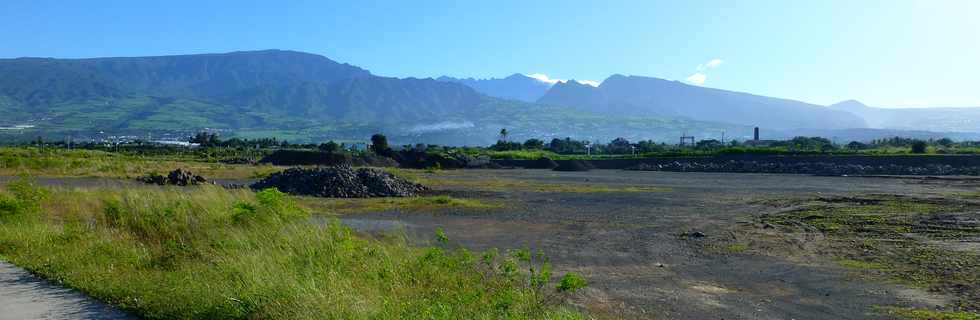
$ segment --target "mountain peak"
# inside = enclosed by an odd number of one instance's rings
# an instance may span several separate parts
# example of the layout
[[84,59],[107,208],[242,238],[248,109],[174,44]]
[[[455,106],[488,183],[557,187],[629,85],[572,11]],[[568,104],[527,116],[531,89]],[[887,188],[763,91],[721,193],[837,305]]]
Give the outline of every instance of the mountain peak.
[[868,106],[856,100],[851,99],[832,104],[827,107],[838,109],[854,109],[869,108]]

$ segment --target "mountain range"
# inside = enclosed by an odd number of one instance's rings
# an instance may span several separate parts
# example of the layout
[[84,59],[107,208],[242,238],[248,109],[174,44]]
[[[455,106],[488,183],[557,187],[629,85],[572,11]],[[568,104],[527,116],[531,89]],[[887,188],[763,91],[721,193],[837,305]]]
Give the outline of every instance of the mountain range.
[[435,79],[441,81],[459,83],[470,87],[479,92],[489,96],[526,102],[535,102],[543,96],[554,84],[530,77],[523,74],[516,73],[504,78],[477,79],[473,78],[455,78],[444,76]]
[[[753,126],[763,126],[772,137],[785,137],[803,129],[838,130],[869,127],[864,110],[843,105],[829,108],[796,101],[701,87],[649,77],[613,75],[596,87],[570,81],[553,84],[517,73],[502,79],[412,78],[379,77],[364,69],[318,55],[294,51],[266,50],[228,53],[146,57],[75,59],[30,58],[0,59],[0,129],[18,126],[16,130],[0,130],[0,140],[40,136],[72,136],[98,138],[107,135],[173,134],[177,136],[203,130],[244,137],[273,136],[303,141],[361,140],[375,132],[385,132],[396,142],[424,142],[450,144],[492,144],[500,128],[508,128],[514,139],[564,137],[605,140],[619,137],[673,141],[682,133],[707,138],[731,137],[741,139],[749,138]],[[883,130],[871,128],[861,135],[892,134],[895,130]]]
[[941,107],[919,108],[889,108],[869,107],[856,100],[848,100],[828,106],[832,109],[849,112],[864,118],[870,128],[907,130],[942,131],[970,133],[980,132],[980,107]]

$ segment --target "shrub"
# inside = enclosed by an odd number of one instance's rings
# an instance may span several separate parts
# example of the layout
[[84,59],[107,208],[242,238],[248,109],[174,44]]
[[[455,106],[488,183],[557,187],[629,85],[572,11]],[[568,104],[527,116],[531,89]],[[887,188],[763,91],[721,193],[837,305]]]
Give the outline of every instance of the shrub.
[[573,272],[569,272],[564,275],[560,280],[557,289],[560,292],[566,292],[573,293],[587,286],[586,280],[578,274]]
[[33,213],[37,213],[40,209],[40,203],[49,196],[48,190],[38,185],[27,177],[23,177],[7,184],[5,188],[9,195],[0,193],[0,218]]
[[927,144],[925,141],[921,140],[914,140],[911,144],[911,152],[915,154],[922,154],[926,153],[927,149]]

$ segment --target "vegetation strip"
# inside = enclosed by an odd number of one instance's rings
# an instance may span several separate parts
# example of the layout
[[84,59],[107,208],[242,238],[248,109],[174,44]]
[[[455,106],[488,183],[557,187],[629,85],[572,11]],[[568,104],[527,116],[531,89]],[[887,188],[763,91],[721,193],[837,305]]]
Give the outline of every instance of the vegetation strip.
[[7,184],[0,192],[0,254],[14,264],[149,319],[240,319],[244,318],[301,319],[323,318],[530,319],[578,319],[584,316],[562,304],[563,297],[585,286],[584,280],[574,274],[554,278],[546,258],[529,250],[491,251],[479,255],[451,245],[442,233],[436,247],[414,248],[398,238],[385,241],[359,238],[337,221],[323,225],[308,223],[308,213],[290,197],[272,189],[255,192],[243,189],[231,190],[213,186],[121,188],[42,188],[25,179]]

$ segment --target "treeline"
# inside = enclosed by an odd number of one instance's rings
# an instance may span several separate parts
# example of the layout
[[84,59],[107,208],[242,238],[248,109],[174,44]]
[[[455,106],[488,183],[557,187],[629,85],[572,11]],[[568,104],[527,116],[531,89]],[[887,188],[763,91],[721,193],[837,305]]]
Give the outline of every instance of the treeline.
[[876,140],[866,143],[855,141],[843,144],[821,137],[801,137],[785,140],[763,141],[746,141],[732,140],[725,142],[714,139],[707,139],[684,145],[670,144],[648,140],[631,142],[624,138],[617,138],[607,143],[593,142],[568,138],[560,139],[556,138],[547,143],[539,139],[529,139],[523,142],[501,140],[487,148],[492,151],[547,151],[562,155],[594,154],[621,155],[704,153],[850,153],[874,151],[901,153],[904,148],[908,153],[921,154],[932,152],[937,153],[980,153],[980,141],[964,141],[958,142],[948,138],[926,140],[897,137]]
[[425,144],[390,146],[384,134],[374,134],[368,143],[349,143],[330,141],[319,143],[295,144],[275,138],[246,139],[235,137],[223,139],[214,133],[201,132],[187,138],[192,147],[169,144],[154,143],[138,140],[111,143],[99,142],[44,141],[39,138],[34,141],[19,144],[39,147],[72,148],[110,151],[123,153],[152,155],[165,154],[195,154],[206,159],[236,157],[253,159],[279,149],[293,149],[310,150],[338,154],[358,154],[371,153],[392,158],[394,151],[436,154],[489,154],[504,157],[517,153],[570,155],[643,156],[699,155],[743,153],[785,154],[825,154],[829,153],[896,154],[906,153],[919,154],[931,153],[940,154],[980,154],[980,141],[957,141],[947,138],[928,140],[895,137],[862,142],[855,141],[840,143],[821,137],[797,137],[786,140],[748,141],[707,139],[684,145],[672,144],[647,140],[632,142],[624,138],[617,138],[607,142],[579,140],[568,137],[561,139],[555,138],[548,141],[540,139],[529,139],[522,142],[506,140],[505,136],[494,144],[486,147],[460,147]]

